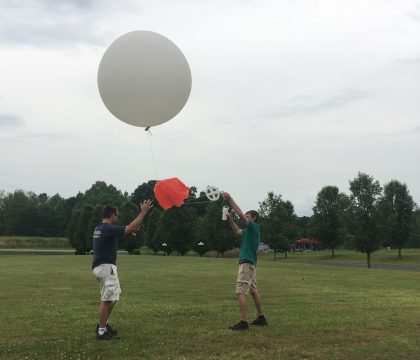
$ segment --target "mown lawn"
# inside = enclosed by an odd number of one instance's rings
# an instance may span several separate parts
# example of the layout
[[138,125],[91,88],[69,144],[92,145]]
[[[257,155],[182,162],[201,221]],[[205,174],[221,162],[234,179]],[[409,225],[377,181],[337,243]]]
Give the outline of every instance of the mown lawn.
[[[0,359],[283,359],[301,360],[306,359],[418,359],[420,352],[420,272],[355,268],[327,267],[282,261],[273,262],[271,257],[262,257],[258,265],[259,288],[262,296],[269,327],[253,328],[245,332],[233,332],[227,327],[238,320],[238,310],[234,293],[237,265],[236,259],[165,256],[119,256],[118,262],[123,294],[112,315],[111,324],[119,330],[121,340],[109,342],[99,342],[94,338],[99,293],[98,286],[90,271],[90,256],[48,255],[0,255]],[[250,306],[250,319],[255,315],[254,308]]]
[[[313,251],[309,251],[301,253],[296,252],[288,254],[288,259],[292,260],[313,261],[333,261],[342,262],[367,263],[367,259],[366,254],[360,252],[342,249],[335,250],[335,257],[332,258],[331,250]],[[389,249],[384,248],[374,252],[371,256],[371,260],[372,264],[382,264],[405,265],[416,265],[420,266],[420,249],[403,249],[401,260],[398,256],[398,251],[395,249]],[[284,254],[277,254],[277,260],[283,260]]]
[[20,249],[72,249],[68,239],[63,237],[41,237],[19,236],[0,236],[0,249],[15,249],[13,248]]

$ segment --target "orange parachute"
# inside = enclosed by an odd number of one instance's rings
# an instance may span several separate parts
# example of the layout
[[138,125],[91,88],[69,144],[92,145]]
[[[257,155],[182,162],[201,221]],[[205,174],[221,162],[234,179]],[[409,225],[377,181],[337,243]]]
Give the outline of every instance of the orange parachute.
[[167,209],[175,206],[179,207],[184,204],[184,200],[189,197],[189,188],[177,178],[172,178],[163,180],[157,182],[154,188],[154,193],[158,202],[162,208]]

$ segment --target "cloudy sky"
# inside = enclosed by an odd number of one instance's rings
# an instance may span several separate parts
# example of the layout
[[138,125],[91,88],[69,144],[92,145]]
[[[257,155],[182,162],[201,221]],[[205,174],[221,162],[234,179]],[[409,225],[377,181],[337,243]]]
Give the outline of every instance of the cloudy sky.
[[[104,181],[130,193],[141,183],[150,179],[179,178],[188,185],[204,190],[207,185],[213,185],[232,194],[243,209],[256,208],[271,190],[293,203],[298,215],[310,215],[318,191],[325,185],[335,185],[348,194],[349,183],[361,170],[384,184],[393,179],[406,183],[415,201],[420,204],[420,0],[124,0],[5,0],[0,2],[0,190],[11,192],[17,189],[69,197],[85,191],[97,180]],[[97,73],[101,58],[108,46],[119,36],[134,30],[149,30],[162,34],[177,44],[189,62],[192,74],[192,91],[186,106],[173,120],[152,129],[153,137],[142,129],[120,122],[105,107],[98,92]]]

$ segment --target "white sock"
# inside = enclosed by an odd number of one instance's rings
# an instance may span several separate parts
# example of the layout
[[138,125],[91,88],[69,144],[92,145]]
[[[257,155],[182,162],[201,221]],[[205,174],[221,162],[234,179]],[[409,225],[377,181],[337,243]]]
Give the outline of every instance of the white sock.
[[99,335],[103,335],[106,331],[106,327],[104,328],[99,327],[98,332]]

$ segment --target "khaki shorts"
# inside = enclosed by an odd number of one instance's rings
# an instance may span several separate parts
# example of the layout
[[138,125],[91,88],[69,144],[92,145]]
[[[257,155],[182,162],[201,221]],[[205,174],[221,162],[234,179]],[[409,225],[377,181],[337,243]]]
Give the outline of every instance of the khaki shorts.
[[244,263],[239,265],[238,275],[236,285],[236,294],[245,294],[257,292],[256,269],[255,265],[248,263]]
[[101,298],[102,301],[118,301],[121,290],[116,266],[112,264],[101,264],[93,269],[93,273],[100,284]]

